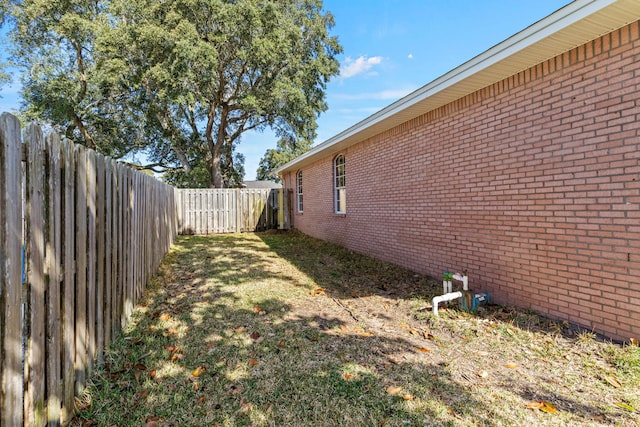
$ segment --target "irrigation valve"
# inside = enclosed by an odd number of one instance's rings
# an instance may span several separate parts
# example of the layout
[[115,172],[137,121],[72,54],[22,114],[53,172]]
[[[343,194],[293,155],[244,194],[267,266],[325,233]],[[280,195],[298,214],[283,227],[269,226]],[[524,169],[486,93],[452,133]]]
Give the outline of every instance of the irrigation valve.
[[[433,312],[437,317],[438,313],[438,304],[444,302],[452,301],[459,298],[461,299],[459,305],[462,310],[473,313],[476,311],[479,306],[489,304],[491,300],[490,296],[487,292],[475,293],[468,289],[468,276],[465,270],[464,274],[456,273],[451,273],[446,270],[443,276],[443,295],[434,297],[432,301]],[[453,281],[462,282],[462,291],[453,292]]]

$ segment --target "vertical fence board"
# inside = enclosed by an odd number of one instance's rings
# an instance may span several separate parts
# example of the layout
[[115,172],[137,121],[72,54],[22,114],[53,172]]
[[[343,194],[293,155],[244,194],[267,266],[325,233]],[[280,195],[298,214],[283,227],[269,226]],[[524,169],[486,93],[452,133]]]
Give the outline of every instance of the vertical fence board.
[[127,168],[123,168],[126,177],[127,185],[127,207],[125,215],[126,228],[125,235],[129,237],[126,240],[126,256],[124,259],[126,267],[126,285],[127,283],[125,304],[123,328],[128,324],[128,320],[132,312],[133,307],[134,291],[133,268],[135,259],[133,255],[134,245],[133,233],[134,213],[134,196],[133,181],[131,171]]
[[63,141],[62,145],[64,154],[62,161],[64,168],[64,192],[63,197],[64,201],[63,248],[64,276],[62,294],[63,301],[62,308],[63,342],[63,363],[62,368],[63,382],[62,421],[66,422],[70,420],[73,413],[74,403],[75,353],[75,249],[75,178],[73,146],[69,141]]
[[112,276],[112,256],[114,248],[112,245],[113,225],[113,204],[112,190],[113,186],[112,163],[110,158],[105,158],[105,251],[105,287],[104,316],[104,348],[110,347],[112,337],[111,333],[112,329],[112,291],[113,287]]
[[122,219],[121,224],[121,234],[122,248],[120,260],[121,268],[121,276],[122,288],[120,305],[121,325],[121,329],[126,328],[127,318],[127,307],[129,298],[130,282],[129,278],[130,244],[131,243],[129,226],[130,224],[130,197],[131,193],[129,177],[126,168],[119,164],[122,188],[122,202],[119,215]]
[[135,206],[133,232],[135,237],[134,248],[134,259],[136,262],[134,266],[134,273],[135,293],[133,303],[135,305],[142,294],[143,282],[142,284],[143,272],[142,266],[143,250],[143,233],[144,229],[142,224],[141,217],[144,207],[142,200],[143,196],[141,181],[141,174],[135,172],[134,176],[135,196]]
[[87,355],[88,351],[87,328],[87,158],[86,149],[78,144],[75,148],[76,172],[76,277],[75,312],[75,323],[76,327],[75,334],[76,356],[74,366],[76,379],[76,395],[83,390],[86,383]]
[[113,185],[111,197],[112,208],[111,217],[113,221],[113,227],[112,232],[113,238],[111,243],[113,254],[111,261],[111,338],[114,339],[117,334],[120,323],[120,310],[119,312],[121,278],[120,275],[120,253],[122,249],[120,238],[120,207],[121,203],[120,196],[120,174],[117,162],[111,161],[111,170],[113,181]]
[[48,238],[46,251],[47,273],[48,271],[47,326],[46,353],[47,357],[47,417],[53,424],[61,418],[60,408],[62,399],[61,390],[61,302],[60,298],[61,292],[61,263],[62,258],[61,245],[61,180],[60,145],[58,135],[52,134],[47,137],[48,155]]
[[21,331],[21,297],[22,293],[21,276],[21,233],[22,227],[21,220],[22,208],[20,195],[22,186],[21,161],[20,124],[16,118],[4,112],[0,117],[0,243],[0,256],[2,260],[0,266],[0,403],[2,410],[0,417],[0,424],[8,426],[23,424],[22,336]]
[[118,272],[118,279],[116,283],[117,291],[117,308],[116,308],[120,324],[119,328],[124,328],[123,308],[124,296],[124,289],[126,289],[126,277],[125,272],[126,254],[125,252],[126,244],[123,238],[125,234],[125,227],[124,223],[127,191],[124,170],[120,164],[117,164],[119,192],[118,211],[118,260],[117,264]]
[[25,130],[25,145],[27,149],[27,210],[26,214],[28,239],[26,245],[28,298],[25,310],[25,320],[28,324],[28,334],[25,362],[25,422],[35,426],[41,426],[46,422],[45,405],[45,282],[44,274],[45,242],[44,229],[45,225],[44,204],[44,157],[43,134],[39,127],[31,123]]
[[86,162],[87,228],[87,271],[86,284],[87,300],[87,348],[86,373],[87,377],[91,376],[93,369],[93,364],[96,353],[96,258],[97,254],[96,229],[96,159],[94,150],[87,150]]
[[96,236],[94,240],[96,241],[96,279],[95,283],[96,289],[96,323],[95,346],[97,353],[95,354],[97,363],[101,365],[103,361],[104,337],[105,325],[104,320],[105,306],[104,308],[105,294],[104,280],[105,272],[105,221],[106,217],[105,212],[105,158],[101,155],[97,153],[96,160],[96,190],[95,194],[96,206]]

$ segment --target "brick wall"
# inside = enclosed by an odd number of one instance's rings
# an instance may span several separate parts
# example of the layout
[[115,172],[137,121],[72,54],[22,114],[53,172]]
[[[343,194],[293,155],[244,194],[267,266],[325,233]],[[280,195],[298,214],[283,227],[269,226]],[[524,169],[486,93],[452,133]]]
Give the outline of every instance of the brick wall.
[[[640,336],[640,26],[637,22],[344,150],[346,158],[347,215],[333,214],[332,156],[303,168],[304,190],[304,213],[294,215],[294,226],[304,232],[439,278],[445,269],[469,270],[471,289],[490,291],[496,302],[530,308],[558,319],[565,319],[616,339]],[[286,186],[295,189],[295,173],[285,177]]]

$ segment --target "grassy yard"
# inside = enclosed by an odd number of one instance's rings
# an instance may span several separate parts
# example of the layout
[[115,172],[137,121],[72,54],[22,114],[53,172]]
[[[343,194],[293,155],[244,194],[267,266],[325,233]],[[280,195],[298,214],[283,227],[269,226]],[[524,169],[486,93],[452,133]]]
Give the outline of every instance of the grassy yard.
[[429,311],[431,297],[440,293],[441,285],[432,279],[296,233],[269,233],[180,238],[167,256],[126,332],[107,353],[105,366],[92,378],[85,394],[78,401],[78,414],[72,424],[80,426],[421,426],[516,426],[640,425],[640,347],[621,346],[597,340],[592,333],[579,332],[531,313],[498,306],[482,308],[476,316],[445,308],[436,319]]

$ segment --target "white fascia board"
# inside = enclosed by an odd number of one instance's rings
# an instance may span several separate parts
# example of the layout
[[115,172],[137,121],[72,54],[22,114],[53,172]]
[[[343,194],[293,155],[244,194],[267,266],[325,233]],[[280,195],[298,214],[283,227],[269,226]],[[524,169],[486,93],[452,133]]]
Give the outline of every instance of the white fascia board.
[[[577,0],[573,2],[521,31],[422,87],[327,140],[300,156],[277,169],[275,173],[279,174],[294,167],[349,138],[371,127],[384,121],[410,107],[446,89],[459,83],[484,70],[537,43],[599,11],[615,3],[618,0]],[[550,53],[547,59],[563,52],[556,51]],[[577,46],[569,43],[564,50],[565,51]],[[531,63],[528,67],[536,65]],[[500,79],[508,77],[503,75]]]

